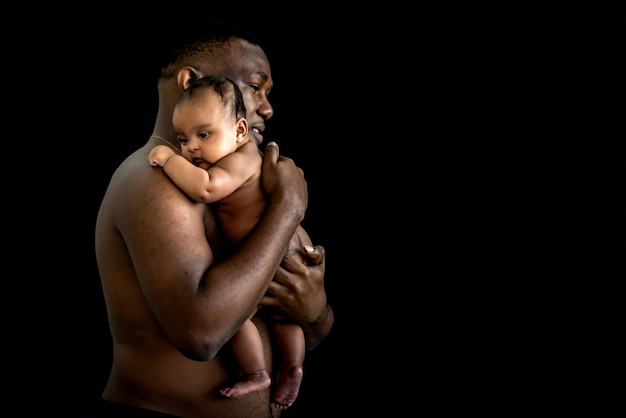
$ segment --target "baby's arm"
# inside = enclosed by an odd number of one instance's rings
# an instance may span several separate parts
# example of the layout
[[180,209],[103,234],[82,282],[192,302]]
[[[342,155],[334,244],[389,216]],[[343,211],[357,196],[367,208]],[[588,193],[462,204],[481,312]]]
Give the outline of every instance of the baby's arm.
[[245,168],[249,164],[243,154],[234,153],[225,157],[215,165],[206,170],[193,164],[181,155],[176,153],[169,147],[160,144],[151,150],[149,157],[150,164],[154,166],[161,166],[169,178],[191,198],[198,202],[211,203],[219,200],[231,194],[245,182],[250,176],[249,169]]
[[206,182],[207,174],[205,170],[192,164],[182,156],[174,152],[170,147],[163,145],[157,145],[151,151],[149,155],[149,163],[154,167],[160,166],[175,184],[196,201],[202,201],[199,195],[203,193],[203,184]]

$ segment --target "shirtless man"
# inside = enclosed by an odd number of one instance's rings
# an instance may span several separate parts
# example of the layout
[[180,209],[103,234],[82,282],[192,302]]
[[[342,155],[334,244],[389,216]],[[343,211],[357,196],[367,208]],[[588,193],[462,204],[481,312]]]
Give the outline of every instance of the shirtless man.
[[[301,170],[288,158],[280,157],[278,147],[271,143],[265,150],[262,175],[263,187],[268,197],[268,210],[245,242],[231,254],[225,254],[218,226],[209,205],[191,200],[175,186],[161,170],[146,164],[150,150],[164,141],[177,148],[172,120],[172,110],[179,96],[195,80],[208,74],[221,74],[235,81],[243,93],[252,139],[260,146],[265,123],[274,113],[267,99],[273,83],[267,56],[256,41],[243,32],[211,41],[212,23],[186,23],[183,31],[177,31],[189,38],[164,65],[158,83],[159,106],[152,137],[120,165],[114,174],[102,202],[96,225],[96,254],[113,342],[113,365],[101,399],[90,413],[91,417],[145,416],[258,418],[279,417],[282,410],[271,407],[271,387],[237,398],[225,398],[219,391],[238,368],[223,347],[258,306],[294,318],[304,330],[308,350],[317,346],[329,333],[334,321],[332,309],[327,304],[324,286],[324,248],[309,242],[303,249],[305,264],[297,254],[285,253],[292,235],[303,218],[307,203],[307,187]],[[262,337],[268,373],[272,373],[272,352],[265,318],[260,314],[253,319]],[[197,29],[207,37],[199,43],[190,42]]]

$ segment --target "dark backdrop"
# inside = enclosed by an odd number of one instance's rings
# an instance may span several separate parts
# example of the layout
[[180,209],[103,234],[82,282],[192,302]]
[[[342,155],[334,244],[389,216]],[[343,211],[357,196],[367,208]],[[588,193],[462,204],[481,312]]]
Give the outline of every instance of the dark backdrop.
[[[570,238],[580,222],[560,219],[577,205],[568,205],[544,216],[564,183],[573,184],[570,168],[559,169],[558,186],[538,195],[526,176],[545,177],[536,161],[557,138],[559,146],[547,165],[563,160],[561,137],[576,137],[585,115],[572,124],[552,115],[566,102],[578,108],[579,80],[589,80],[588,66],[579,64],[587,48],[597,57],[607,39],[623,39],[623,8],[617,13],[619,34],[589,41],[585,24],[593,15],[572,19],[563,12],[571,8],[497,8],[469,3],[396,6],[392,2],[373,6],[305,5],[220,7],[172,4],[163,12],[146,9],[140,14],[118,6],[65,7],[55,3],[4,12],[3,58],[5,235],[3,285],[7,328],[3,334],[6,387],[18,394],[8,398],[25,411],[64,408],[79,417],[101,392],[110,367],[110,340],[94,254],[94,225],[99,204],[114,167],[149,136],[156,106],[155,87],[142,75],[151,53],[140,46],[151,33],[185,30],[185,14],[211,11],[248,27],[267,43],[276,87],[271,97],[276,113],[266,133],[303,167],[309,183],[310,203],[305,224],[314,241],[327,247],[327,292],[337,318],[328,340],[307,355],[302,392],[285,417],[350,416],[406,416],[429,410],[445,415],[546,409],[537,402],[550,398],[577,405],[553,396],[560,371],[579,374],[578,358],[565,362],[582,335],[575,321],[577,339],[568,347],[552,344],[574,309],[558,309],[558,320],[546,320],[543,304],[552,306],[566,297],[548,289],[555,273],[560,279],[564,264],[579,266],[557,257],[555,266],[534,265],[561,248],[559,221]],[[613,153],[608,148],[624,142],[622,124],[618,134],[584,136],[605,147],[597,159],[623,168],[623,152]],[[619,95],[618,104],[606,113],[611,120],[623,120],[623,78],[596,90]],[[597,69],[623,69],[623,56],[616,64],[592,60]],[[617,224],[597,227],[604,231],[623,231],[623,210]],[[594,98],[579,106],[583,109],[606,100]],[[573,162],[586,167],[588,155]],[[165,23],[159,13],[177,17]],[[561,134],[567,124],[577,132]]]

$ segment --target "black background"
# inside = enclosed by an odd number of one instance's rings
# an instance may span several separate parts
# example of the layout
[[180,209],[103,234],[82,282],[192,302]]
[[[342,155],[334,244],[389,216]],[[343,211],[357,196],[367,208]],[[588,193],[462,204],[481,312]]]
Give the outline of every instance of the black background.
[[[587,55],[600,68],[618,69],[619,82],[596,76],[592,87],[612,97],[602,120],[623,120],[623,55],[611,53],[607,63],[596,46],[623,37],[623,10],[619,14],[618,33],[599,31],[598,43],[590,42],[580,25],[587,17],[569,20],[560,7],[556,10],[482,9],[473,4],[399,7],[391,3],[374,7],[290,6],[201,6],[179,4],[157,11],[132,12],[119,5],[63,8],[58,5],[42,6],[18,16],[5,12],[4,23],[10,25],[4,52],[5,143],[6,237],[8,326],[5,343],[7,370],[17,357],[16,377],[5,377],[20,410],[51,409],[80,417],[101,392],[109,371],[111,344],[94,253],[94,226],[99,205],[112,172],[122,159],[148,139],[156,112],[156,86],[146,74],[151,51],[142,47],[151,34],[185,30],[186,13],[207,13],[238,23],[259,36],[266,44],[276,87],[270,97],[276,116],[267,124],[266,138],[273,140],[306,171],[311,201],[304,224],[314,241],[327,250],[326,288],[337,319],[329,337],[306,356],[304,384],[296,402],[284,417],[354,416],[405,416],[416,410],[455,414],[531,410],[537,401],[550,398],[562,375],[574,372],[555,339],[566,337],[570,308],[554,321],[546,308],[567,298],[559,292],[552,296],[554,275],[563,278],[563,265],[578,267],[588,256],[562,260],[555,253],[576,231],[581,218],[567,218],[574,205],[559,203],[565,183],[574,189],[587,155],[575,159],[575,167],[559,167],[559,178],[544,191],[544,167],[557,165],[588,114],[573,121],[557,112],[563,105],[584,109],[605,99],[580,100],[578,85],[590,75],[578,67]],[[623,125],[598,137],[594,120],[594,135],[585,136],[585,152],[593,142],[602,144],[597,159],[619,169],[618,208],[623,208],[623,152],[613,153],[614,144],[623,145]],[[617,251],[623,257],[623,209],[602,231],[619,231]]]

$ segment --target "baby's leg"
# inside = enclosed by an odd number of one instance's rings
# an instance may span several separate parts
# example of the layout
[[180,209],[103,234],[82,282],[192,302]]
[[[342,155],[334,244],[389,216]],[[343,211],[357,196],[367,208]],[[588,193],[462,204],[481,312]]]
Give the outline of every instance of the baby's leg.
[[299,325],[292,323],[276,321],[272,323],[274,337],[281,360],[281,366],[277,383],[274,393],[272,405],[278,409],[284,410],[291,406],[297,397],[303,376],[303,365],[306,349],[304,335],[303,331]]
[[233,337],[230,342],[231,347],[235,358],[238,363],[243,374],[241,378],[232,385],[223,387],[219,392],[226,397],[236,398],[249,393],[267,388],[271,383],[271,379],[265,367],[265,361],[262,343],[260,336],[256,327],[252,321],[248,319]]

